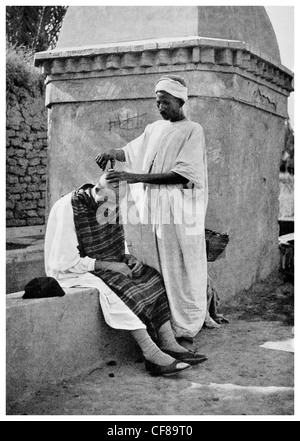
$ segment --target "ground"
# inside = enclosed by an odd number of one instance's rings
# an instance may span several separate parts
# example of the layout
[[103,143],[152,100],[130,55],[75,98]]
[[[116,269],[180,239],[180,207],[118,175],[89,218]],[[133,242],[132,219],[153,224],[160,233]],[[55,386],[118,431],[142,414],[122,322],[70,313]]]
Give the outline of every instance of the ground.
[[39,391],[29,399],[7,405],[7,415],[17,415],[108,416],[112,415],[149,416],[161,415],[202,416],[239,416],[244,415],[257,416],[289,416],[294,414],[294,353],[267,349],[260,346],[268,341],[283,341],[293,338],[294,310],[294,287],[292,283],[287,283],[280,275],[274,274],[267,281],[255,284],[251,290],[240,294],[224,304],[220,303],[220,310],[231,322],[218,329],[203,329],[197,338],[198,351],[208,356],[207,362],[175,376],[166,378],[151,377],[145,370],[143,364],[136,361],[121,362],[117,360],[108,360],[105,366],[86,375]]

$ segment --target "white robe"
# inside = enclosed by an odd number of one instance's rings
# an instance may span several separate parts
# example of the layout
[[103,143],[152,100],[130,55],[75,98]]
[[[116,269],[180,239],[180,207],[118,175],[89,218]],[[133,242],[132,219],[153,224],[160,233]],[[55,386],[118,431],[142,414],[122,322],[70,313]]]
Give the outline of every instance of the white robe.
[[96,288],[99,292],[99,299],[106,323],[113,328],[127,330],[146,329],[146,327],[141,321],[127,306],[102,280],[91,273],[94,269],[95,259],[87,257],[81,258],[78,249],[78,242],[75,227],[71,202],[72,193],[70,193],[56,202],[51,210],[47,224],[45,240],[45,267],[46,275],[55,278],[63,288],[80,287],[89,287]]
[[[142,135],[126,145],[123,149],[126,158],[125,169],[133,173],[162,173],[175,172],[188,179],[187,189],[182,185],[156,185],[136,184],[129,186],[138,211],[142,252],[137,256],[146,264],[157,269],[163,276],[170,305],[173,329],[177,337],[195,337],[203,326],[207,310],[207,264],[205,234],[205,218],[208,200],[207,162],[204,132],[199,124],[187,120],[172,122],[162,120],[148,125]],[[197,206],[197,214],[193,211]]]

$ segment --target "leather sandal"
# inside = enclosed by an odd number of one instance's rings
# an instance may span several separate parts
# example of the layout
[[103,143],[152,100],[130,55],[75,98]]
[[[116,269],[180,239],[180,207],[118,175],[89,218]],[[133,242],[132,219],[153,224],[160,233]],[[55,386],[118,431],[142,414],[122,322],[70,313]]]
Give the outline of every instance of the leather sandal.
[[145,366],[147,371],[153,376],[166,376],[173,375],[175,374],[191,368],[191,365],[183,362],[181,361],[176,360],[172,363],[170,365],[164,366],[157,365],[147,360],[145,360]]
[[162,349],[163,352],[179,361],[187,363],[191,365],[194,365],[203,363],[203,362],[207,361],[207,357],[198,353],[191,352],[191,351],[184,353],[175,352]]

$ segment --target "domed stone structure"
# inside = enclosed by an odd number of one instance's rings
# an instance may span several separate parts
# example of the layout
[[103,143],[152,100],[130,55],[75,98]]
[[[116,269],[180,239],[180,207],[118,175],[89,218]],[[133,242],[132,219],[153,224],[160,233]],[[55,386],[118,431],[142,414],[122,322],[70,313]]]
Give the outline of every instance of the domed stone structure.
[[58,43],[57,48],[87,46],[138,40],[165,38],[198,36],[203,37],[243,41],[260,50],[280,63],[280,56],[276,37],[270,20],[264,7],[242,6],[190,6],[186,7],[168,6],[159,7],[139,6],[107,7],[70,7],[64,20]]
[[[213,263],[209,271],[225,298],[250,287],[258,279],[264,279],[279,265],[278,228],[279,196],[279,163],[284,141],[287,112],[287,99],[293,88],[293,73],[280,64],[279,50],[272,26],[263,7],[92,7],[69,7],[56,50],[36,54],[35,63],[47,75],[46,104],[49,109],[49,207],[60,197],[85,182],[99,179],[99,169],[94,161],[95,155],[112,148],[119,148],[142,133],[146,125],[158,119],[154,96],[154,85],[163,74],[173,72],[184,77],[188,85],[189,94],[188,107],[189,117],[203,126],[207,143],[209,182],[209,203],[206,221],[207,228],[230,233],[230,242],[223,258]],[[135,255],[147,263],[148,248],[143,248],[138,226],[126,225],[126,234]]]

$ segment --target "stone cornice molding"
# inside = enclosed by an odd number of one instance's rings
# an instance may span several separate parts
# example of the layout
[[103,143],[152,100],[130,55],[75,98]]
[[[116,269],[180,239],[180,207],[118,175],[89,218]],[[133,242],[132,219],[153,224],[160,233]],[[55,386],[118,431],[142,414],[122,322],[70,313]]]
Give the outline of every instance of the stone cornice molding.
[[120,75],[154,73],[158,73],[173,70],[203,70],[233,72],[253,78],[274,89],[278,89],[281,93],[288,95],[294,90],[293,83],[294,73],[275,60],[252,47],[248,44],[240,41],[202,38],[202,37],[176,38],[100,45],[88,47],[69,48],[36,53],[35,58],[35,66],[41,68],[43,74],[47,75],[47,82],[58,80],[76,79],[86,77],[104,77]]

